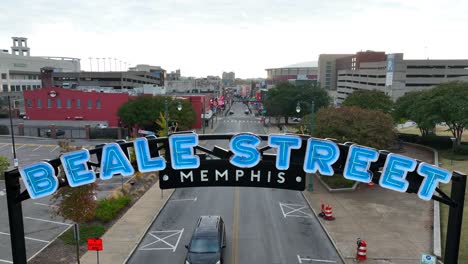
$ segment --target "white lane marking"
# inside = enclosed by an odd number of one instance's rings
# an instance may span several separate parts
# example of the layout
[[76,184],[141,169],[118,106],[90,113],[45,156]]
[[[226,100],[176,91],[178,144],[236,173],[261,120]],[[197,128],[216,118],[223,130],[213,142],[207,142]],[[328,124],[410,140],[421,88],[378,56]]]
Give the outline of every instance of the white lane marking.
[[55,146],[50,152],[54,152],[58,147],[59,149],[59,146]]
[[4,147],[9,146],[9,144],[5,144],[1,146],[0,145],[0,149]]
[[13,263],[13,262],[8,260],[0,259],[0,262],[9,263]]
[[280,202],[279,204],[282,211],[284,217],[302,217],[311,218],[313,217],[310,213],[306,212],[309,210],[308,209],[306,206],[299,204],[288,204],[282,203]]
[[57,207],[57,205],[50,204],[40,203],[36,203],[38,202],[34,203],[34,204],[42,206],[51,207]]
[[[25,236],[24,238],[29,240],[45,243],[49,243],[50,241],[43,240],[34,238],[28,237]],[[0,232],[1,235],[5,235],[10,236],[10,234],[8,233]]]
[[61,225],[70,226],[73,224],[70,224],[62,222],[53,221],[44,219],[29,217],[23,217],[26,219],[34,220],[39,221],[51,223]]
[[169,201],[197,201],[197,197],[193,198],[189,198],[183,199],[172,199]]
[[[184,229],[180,230],[176,230],[156,231],[152,231],[148,233],[151,237],[155,238],[156,240],[152,242],[141,247],[139,250],[171,250],[175,252],[180,241],[182,235],[184,231]],[[162,242],[167,246],[161,247],[152,247],[150,248],[148,247],[158,242]],[[178,237],[175,244],[172,244],[169,242],[167,240],[176,236],[177,235],[178,235]],[[161,235],[164,234],[164,237]],[[165,234],[169,233],[169,235]]]
[[26,146],[24,143],[23,145],[22,145],[15,150],[18,150]]
[[41,145],[38,146],[38,147],[32,150],[33,152],[37,150],[43,146]]
[[72,227],[72,225],[71,225],[66,228],[58,235],[38,251],[34,254],[27,260],[28,262],[40,253],[52,243],[59,237],[62,235]]
[[298,259],[299,264],[300,263],[304,263],[302,262],[303,260],[306,261],[314,262],[331,263],[336,263],[336,261],[330,260],[319,259],[303,258],[299,256],[301,255],[297,255]]

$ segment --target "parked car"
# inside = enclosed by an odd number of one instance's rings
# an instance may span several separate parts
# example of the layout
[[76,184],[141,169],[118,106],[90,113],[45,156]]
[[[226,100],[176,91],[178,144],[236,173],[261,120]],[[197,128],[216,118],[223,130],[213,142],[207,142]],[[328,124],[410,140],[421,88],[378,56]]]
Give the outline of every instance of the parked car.
[[249,109],[245,109],[244,113],[247,115],[250,113]]
[[230,110],[229,115],[233,115],[234,113],[235,112],[231,111]]
[[[65,135],[65,131],[60,129],[56,129],[56,136],[63,136]],[[47,130],[46,131],[46,136],[49,137],[51,136],[51,130],[49,129]]]
[[191,238],[190,243],[185,246],[188,250],[185,260],[185,264],[195,264],[199,263],[210,264],[219,264],[224,263],[224,249],[226,246],[226,237],[224,221],[220,216],[200,216],[197,222],[197,224]]
[[105,129],[103,128],[108,128],[108,125],[104,123],[100,123],[96,125],[96,128]]

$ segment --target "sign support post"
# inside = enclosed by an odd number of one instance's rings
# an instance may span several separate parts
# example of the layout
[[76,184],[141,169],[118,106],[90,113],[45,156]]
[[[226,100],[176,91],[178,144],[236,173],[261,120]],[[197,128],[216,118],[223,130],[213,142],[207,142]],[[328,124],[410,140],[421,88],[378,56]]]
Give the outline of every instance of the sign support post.
[[454,171],[452,179],[451,198],[456,204],[449,207],[449,214],[447,227],[446,242],[445,250],[444,263],[458,263],[459,248],[460,244],[461,234],[461,230],[463,218],[464,203],[466,186],[467,180],[467,175],[460,173],[462,172]]
[[[315,105],[314,100],[312,100],[311,105],[310,122],[310,136],[313,137],[314,125],[314,111]],[[314,174],[310,173],[308,175],[308,183],[307,188],[309,192],[312,192],[313,190],[313,175]]]
[[76,222],[74,225],[74,236],[76,243],[76,251],[77,259],[77,263],[80,264],[80,260],[79,245],[80,237],[79,230],[79,226]]

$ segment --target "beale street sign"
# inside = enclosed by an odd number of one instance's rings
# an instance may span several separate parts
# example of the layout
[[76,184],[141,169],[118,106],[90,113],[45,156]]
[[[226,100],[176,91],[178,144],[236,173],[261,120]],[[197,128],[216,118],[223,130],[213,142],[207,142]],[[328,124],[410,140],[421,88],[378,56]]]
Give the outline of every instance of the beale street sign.
[[[452,175],[449,171],[405,156],[391,153],[385,155],[385,160],[380,161],[381,153],[375,149],[355,144],[347,145],[337,143],[331,140],[315,138],[307,138],[303,136],[287,134],[270,134],[264,143],[259,135],[247,133],[232,135],[229,142],[229,150],[218,149],[224,154],[218,159],[208,159],[206,155],[197,154],[195,149],[199,149],[199,135],[190,132],[171,135],[167,138],[154,139],[159,143],[151,144],[147,138],[138,138],[132,142],[125,142],[133,148],[134,155],[126,154],[122,146],[116,143],[109,143],[104,145],[98,157],[99,179],[108,180],[115,176],[131,177],[137,171],[144,173],[159,172],[161,189],[188,187],[219,186],[238,186],[261,187],[301,190],[305,190],[305,173],[319,173],[325,176],[333,176],[338,166],[345,179],[366,183],[372,182],[373,171],[380,174],[379,183],[381,187],[401,192],[417,188],[418,196],[424,200],[430,200],[438,184],[450,182]],[[39,162],[19,169],[22,179],[31,198],[35,199],[51,195],[60,187],[55,169],[49,162]],[[76,187],[95,182],[97,177],[95,172],[89,165],[91,161],[90,150],[83,149],[60,155],[60,161],[69,186]],[[158,145],[164,145],[165,157],[160,155]],[[274,154],[264,153],[266,148],[274,150]],[[376,170],[375,164],[382,163]],[[261,147],[261,143],[267,146]]]

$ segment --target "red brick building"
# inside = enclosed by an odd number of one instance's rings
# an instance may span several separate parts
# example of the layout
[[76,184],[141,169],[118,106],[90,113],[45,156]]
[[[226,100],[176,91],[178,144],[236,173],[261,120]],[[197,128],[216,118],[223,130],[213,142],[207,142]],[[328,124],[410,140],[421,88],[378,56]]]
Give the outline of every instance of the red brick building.
[[[117,112],[120,106],[135,96],[131,96],[125,93],[102,93],[94,91],[86,92],[88,91],[74,90],[55,87],[53,88],[46,88],[34,90],[29,90],[23,92],[26,115],[32,120],[77,120],[106,121],[112,127],[117,127],[119,124],[119,118]],[[211,93],[204,95],[178,95],[177,98],[185,98],[190,100],[195,111],[197,119],[194,125],[195,129],[201,128],[201,117],[203,105],[203,98],[205,98],[205,104],[206,118],[211,118],[210,101]]]

